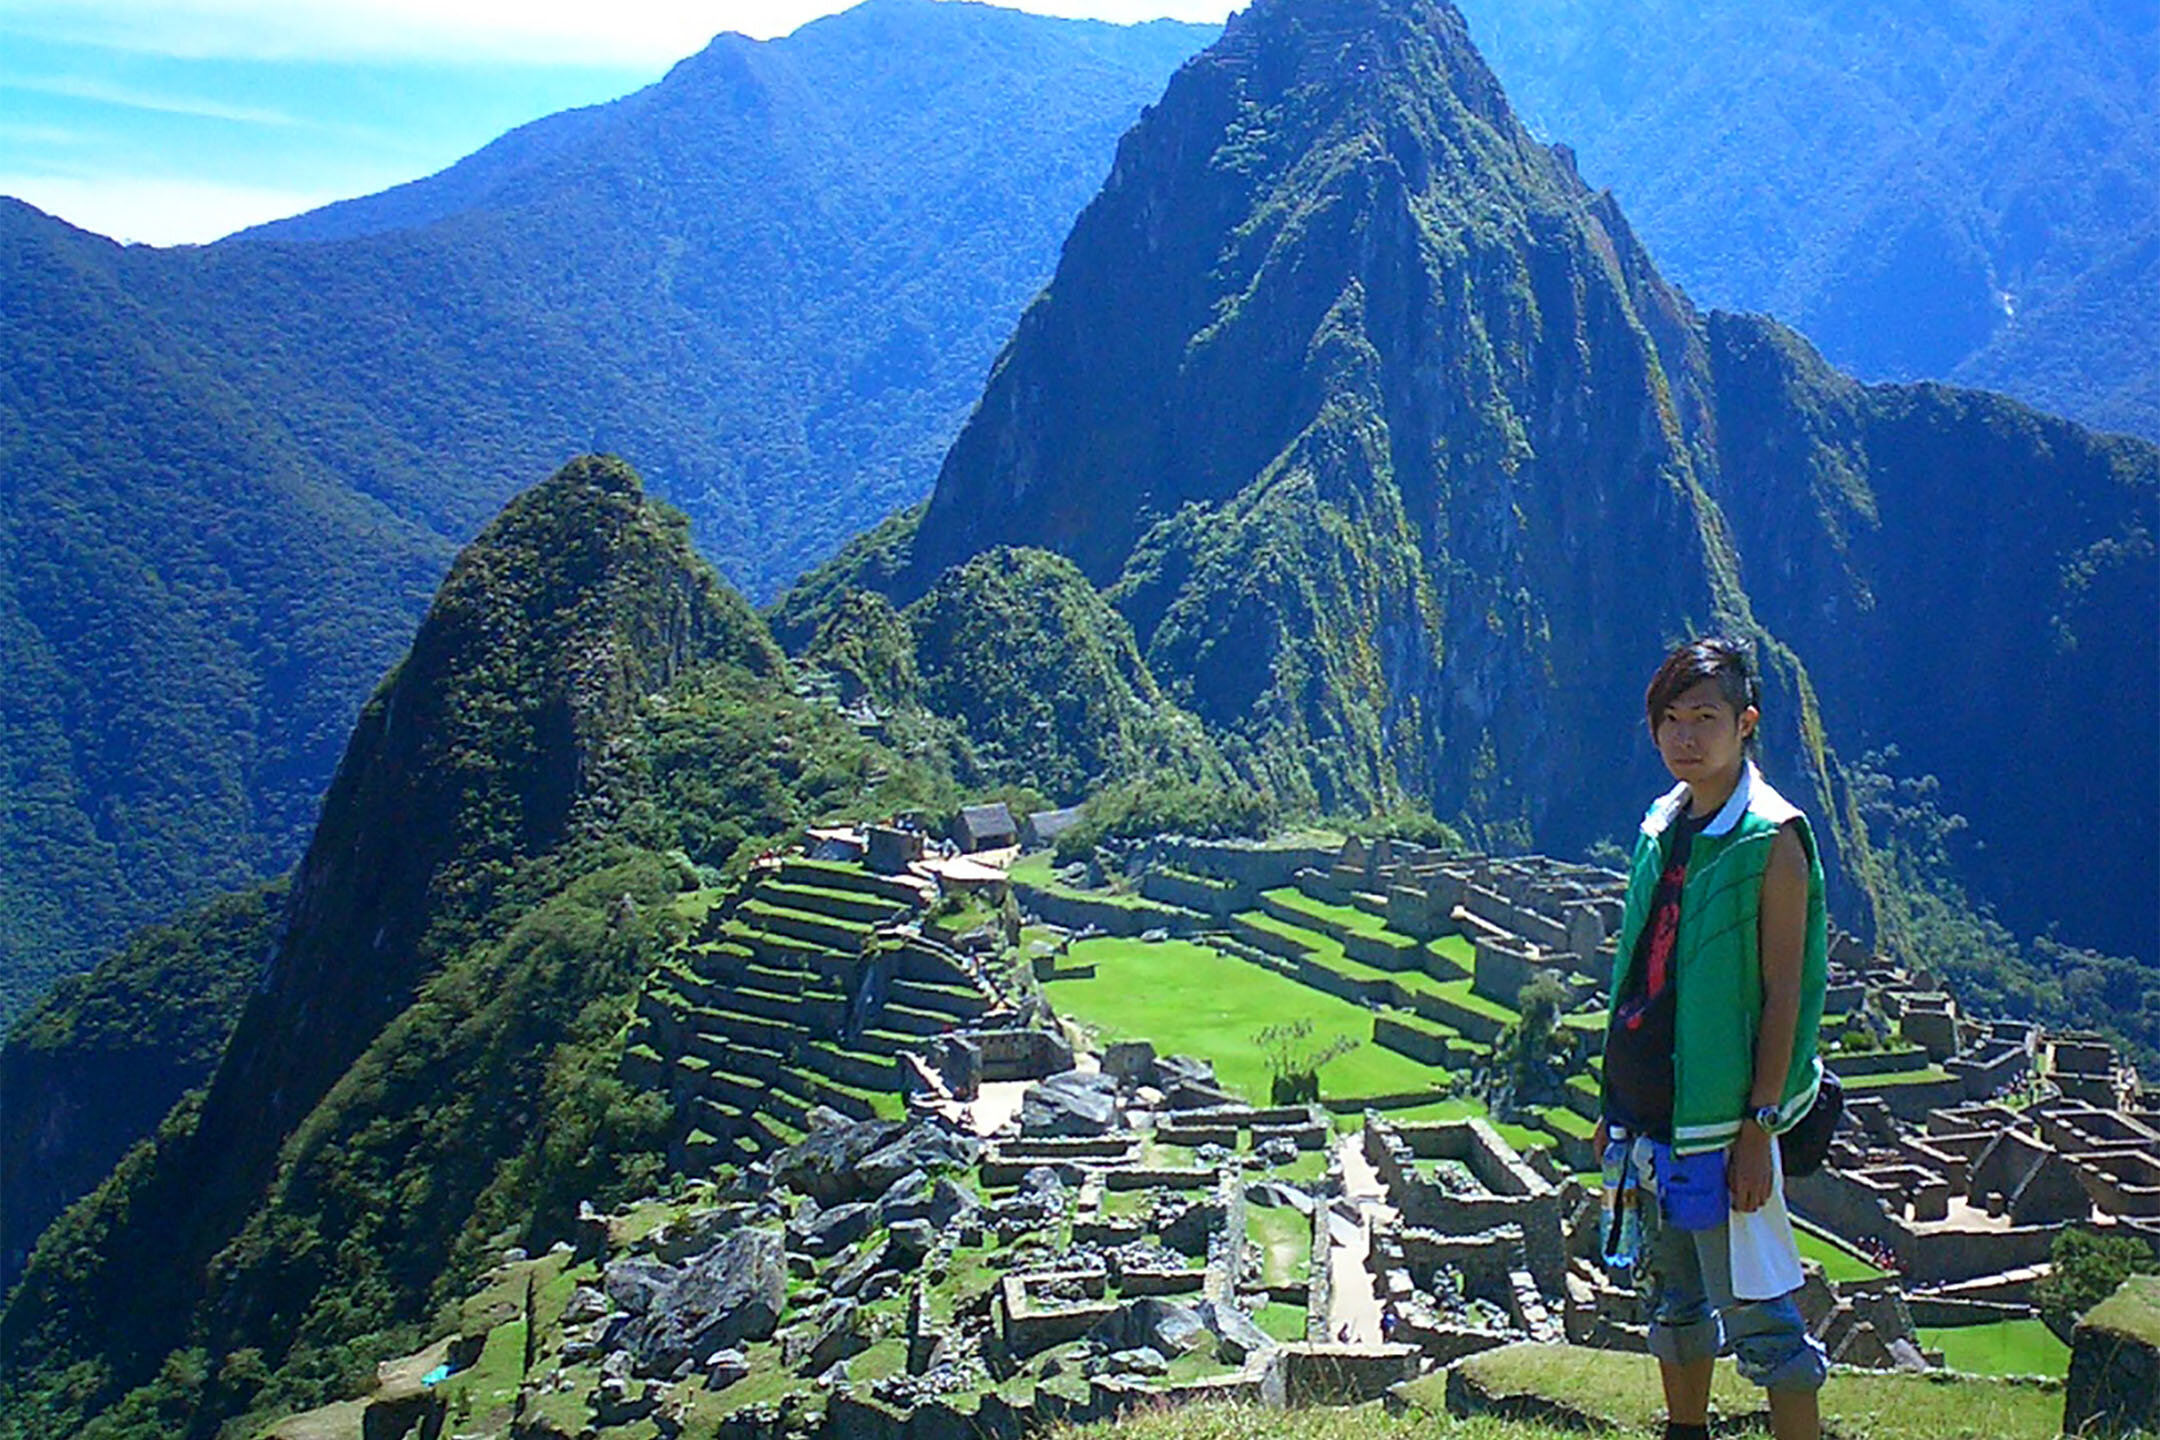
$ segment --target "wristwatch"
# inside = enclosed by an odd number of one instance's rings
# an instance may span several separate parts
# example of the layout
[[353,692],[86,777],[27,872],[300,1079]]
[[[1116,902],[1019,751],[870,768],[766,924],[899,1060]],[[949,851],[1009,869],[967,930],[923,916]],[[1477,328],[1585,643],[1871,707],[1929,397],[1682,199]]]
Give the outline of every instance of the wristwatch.
[[1774,1125],[1780,1113],[1780,1107],[1775,1104],[1767,1104],[1748,1110],[1745,1118],[1751,1120],[1766,1133],[1772,1133]]

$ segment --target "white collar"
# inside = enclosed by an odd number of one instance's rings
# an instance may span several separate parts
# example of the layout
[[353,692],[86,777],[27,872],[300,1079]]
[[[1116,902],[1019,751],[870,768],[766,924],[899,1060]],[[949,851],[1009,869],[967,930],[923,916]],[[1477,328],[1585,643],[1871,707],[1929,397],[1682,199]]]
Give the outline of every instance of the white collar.
[[[1762,781],[1753,761],[1744,761],[1742,773],[1731,795],[1700,833],[1711,836],[1722,836],[1730,832],[1747,810],[1759,785],[1768,790],[1767,782]],[[1686,808],[1691,797],[1688,787],[1683,781],[1652,804],[1640,827],[1644,835],[1660,835]]]

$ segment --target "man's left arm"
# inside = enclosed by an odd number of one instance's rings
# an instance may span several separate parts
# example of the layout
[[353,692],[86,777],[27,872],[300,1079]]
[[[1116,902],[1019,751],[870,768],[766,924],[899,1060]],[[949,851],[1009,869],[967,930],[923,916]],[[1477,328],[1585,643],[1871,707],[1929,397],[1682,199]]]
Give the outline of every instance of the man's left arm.
[[[1781,1102],[1790,1067],[1799,1011],[1807,910],[1808,869],[1804,848],[1796,829],[1788,825],[1775,836],[1762,883],[1759,918],[1759,950],[1762,992],[1762,1008],[1756,1040],[1748,1110]],[[1768,1201],[1772,1184],[1771,1135],[1750,1118],[1744,1118],[1730,1161],[1730,1185],[1734,1209],[1749,1213]]]

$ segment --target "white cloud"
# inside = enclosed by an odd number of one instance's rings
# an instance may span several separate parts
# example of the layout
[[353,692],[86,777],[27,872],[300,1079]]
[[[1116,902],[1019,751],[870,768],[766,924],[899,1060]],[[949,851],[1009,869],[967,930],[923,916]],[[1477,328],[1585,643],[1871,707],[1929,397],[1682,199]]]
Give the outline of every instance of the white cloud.
[[75,177],[0,173],[0,194],[17,197],[78,227],[125,242],[165,245],[207,243],[239,229],[305,211],[344,197],[331,194],[152,177]]
[[[762,39],[787,33],[808,20],[846,7],[837,0],[613,0],[601,5],[588,0],[0,0],[0,31],[185,58],[458,60],[469,62],[662,67],[703,48],[715,34],[733,29]],[[1016,8],[1129,22],[1169,15],[1195,20],[1220,20],[1233,6],[1226,0],[1026,0]]]
[[48,77],[10,77],[0,80],[0,87],[91,101],[154,113],[232,121],[239,123],[284,126],[308,123],[296,116],[265,108],[238,106],[196,97],[161,93],[82,77],[56,76]]

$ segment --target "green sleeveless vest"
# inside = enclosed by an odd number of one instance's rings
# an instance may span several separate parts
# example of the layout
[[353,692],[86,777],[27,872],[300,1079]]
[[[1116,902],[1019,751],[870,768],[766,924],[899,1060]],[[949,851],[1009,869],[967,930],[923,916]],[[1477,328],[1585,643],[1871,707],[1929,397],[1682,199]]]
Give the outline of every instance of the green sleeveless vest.
[[[1821,857],[1804,815],[1776,792],[1749,761],[1731,798],[1693,843],[1683,890],[1675,954],[1674,1150],[1684,1154],[1720,1149],[1735,1139],[1753,1084],[1754,1048],[1762,1006],[1759,922],[1761,885],[1773,841],[1782,825],[1797,822],[1807,856],[1809,877],[1800,1002],[1791,1061],[1781,1095],[1776,1132],[1793,1125],[1812,1105],[1823,1069],[1816,1047],[1827,978],[1827,922]],[[1666,830],[1689,802],[1683,784],[1656,801],[1642,821],[1631,869],[1608,1004],[1615,1007],[1663,869]]]

